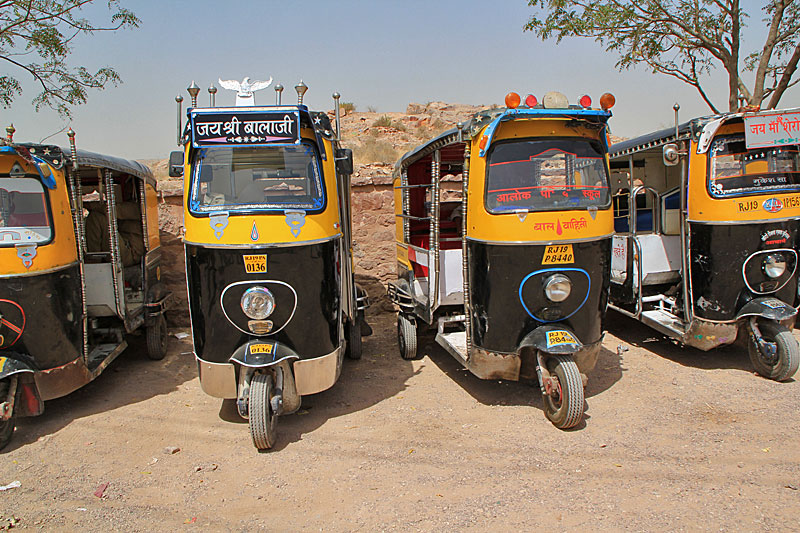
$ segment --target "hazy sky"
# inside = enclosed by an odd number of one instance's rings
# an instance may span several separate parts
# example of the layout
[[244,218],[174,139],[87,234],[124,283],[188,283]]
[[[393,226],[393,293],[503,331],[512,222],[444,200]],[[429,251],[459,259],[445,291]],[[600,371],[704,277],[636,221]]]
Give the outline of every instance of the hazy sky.
[[[563,91],[573,103],[583,94],[591,95],[596,106],[602,92],[611,91],[618,99],[611,122],[613,134],[629,137],[674,124],[672,105],[680,102],[682,120],[710,113],[694,89],[673,79],[651,74],[642,69],[619,72],[613,67],[617,57],[605,53],[599,44],[587,39],[543,42],[522,28],[532,12],[525,0],[397,0],[281,1],[142,0],[125,2],[142,20],[140,28],[112,34],[97,34],[77,41],[71,61],[94,69],[104,66],[115,67],[124,80],[119,87],[89,93],[88,103],[75,109],[70,125],[76,130],[79,148],[133,158],[162,158],[176,148],[176,94],[190,101],[185,90],[193,79],[202,88],[198,105],[208,106],[208,87],[219,79],[270,79],[285,86],[283,102],[296,102],[293,86],[302,78],[309,87],[305,101],[312,109],[332,109],[331,93],[337,91],[361,110],[404,111],[409,102],[442,101],[469,104],[502,104],[506,92],[532,93],[540,97],[549,90]],[[24,85],[25,92],[10,109],[0,109],[2,127],[13,122],[17,130],[15,141],[38,141],[64,127],[65,122],[49,109],[35,113],[30,103],[37,88],[22,71],[12,71]],[[743,48],[746,53],[762,46],[766,26],[756,1],[742,1],[751,14]],[[718,68],[710,92],[719,106],[725,107],[727,95],[725,71]],[[779,107],[800,107],[800,87],[786,93]],[[234,105],[234,92],[220,89],[216,105]],[[258,104],[274,104],[272,87],[256,94]],[[46,141],[66,146],[67,136],[62,132]],[[109,18],[102,2],[91,14]],[[11,73],[5,64],[2,73]]]

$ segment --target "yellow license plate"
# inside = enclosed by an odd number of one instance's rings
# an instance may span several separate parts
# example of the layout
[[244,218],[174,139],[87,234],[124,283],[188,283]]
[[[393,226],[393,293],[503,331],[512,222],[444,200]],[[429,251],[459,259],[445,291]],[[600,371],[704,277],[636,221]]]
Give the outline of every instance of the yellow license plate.
[[568,331],[560,330],[547,332],[547,346],[549,347],[567,344],[578,344],[574,336]]
[[250,354],[272,354],[273,348],[273,344],[257,344],[255,345],[250,345]]
[[546,246],[541,264],[568,264],[574,262],[574,257],[572,244],[566,244],[564,245],[550,245]]
[[0,357],[0,371],[2,371],[3,370],[6,363],[7,359],[6,357]]
[[246,273],[267,273],[267,255],[245,255],[243,256],[245,268]]

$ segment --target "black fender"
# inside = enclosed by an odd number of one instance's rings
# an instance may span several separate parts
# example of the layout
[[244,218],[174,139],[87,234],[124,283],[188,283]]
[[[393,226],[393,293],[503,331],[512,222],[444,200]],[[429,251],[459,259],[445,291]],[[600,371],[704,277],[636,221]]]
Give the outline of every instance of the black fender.
[[285,360],[300,359],[299,355],[292,349],[284,344],[271,340],[251,340],[235,350],[229,361],[234,362],[246,367],[253,368],[266,368],[277,364]]
[[27,373],[33,374],[38,370],[32,363],[26,361],[27,357],[17,352],[0,352],[0,380],[16,374]]
[[798,313],[796,308],[774,297],[763,297],[754,299],[743,305],[736,315],[737,320],[743,318],[755,316],[762,317],[772,320],[780,321],[792,318]]
[[519,344],[518,352],[525,348],[532,348],[540,352],[551,355],[572,354],[579,352],[583,347],[583,345],[574,333],[567,328],[557,324],[547,324],[538,327],[526,335]]

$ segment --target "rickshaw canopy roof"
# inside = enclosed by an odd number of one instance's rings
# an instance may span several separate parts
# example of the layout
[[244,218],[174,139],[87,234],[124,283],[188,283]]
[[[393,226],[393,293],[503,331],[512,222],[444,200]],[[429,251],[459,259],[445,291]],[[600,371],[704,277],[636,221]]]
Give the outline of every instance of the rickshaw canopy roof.
[[479,155],[484,155],[491,144],[492,138],[496,129],[500,123],[516,119],[547,118],[580,119],[605,124],[612,114],[608,111],[586,109],[573,106],[569,108],[558,109],[534,108],[498,108],[481,111],[472,116],[463,126],[460,141],[458,128],[452,128],[404,154],[397,162],[394,171],[398,175],[402,170],[417,161],[450,144],[473,138],[488,124],[485,135],[488,136],[488,142]]

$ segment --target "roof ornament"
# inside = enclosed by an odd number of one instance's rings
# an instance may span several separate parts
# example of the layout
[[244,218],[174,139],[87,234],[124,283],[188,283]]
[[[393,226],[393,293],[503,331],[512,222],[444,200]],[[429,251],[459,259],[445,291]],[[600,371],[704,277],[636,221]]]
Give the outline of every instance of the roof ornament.
[[250,77],[245,77],[241,82],[234,80],[226,80],[218,79],[220,86],[226,89],[237,91],[235,106],[251,106],[255,105],[253,92],[267,88],[272,82],[272,77],[267,81],[250,81]]

